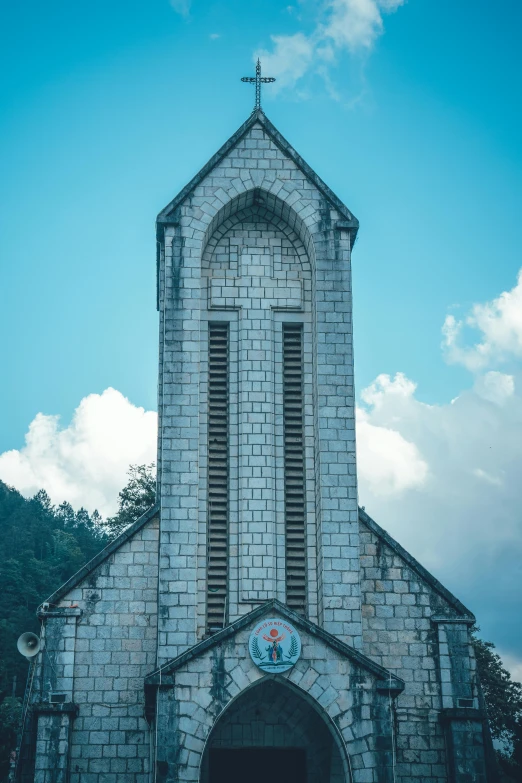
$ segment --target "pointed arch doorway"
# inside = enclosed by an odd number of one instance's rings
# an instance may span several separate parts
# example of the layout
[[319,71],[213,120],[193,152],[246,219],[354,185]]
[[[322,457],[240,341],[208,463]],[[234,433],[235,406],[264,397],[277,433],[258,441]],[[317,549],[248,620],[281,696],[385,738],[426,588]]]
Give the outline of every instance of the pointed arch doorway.
[[327,722],[311,704],[284,681],[267,678],[238,697],[224,712],[215,725],[208,740],[201,767],[200,783],[266,783],[273,780],[283,783],[344,783],[349,781],[345,762],[338,746],[338,741]]

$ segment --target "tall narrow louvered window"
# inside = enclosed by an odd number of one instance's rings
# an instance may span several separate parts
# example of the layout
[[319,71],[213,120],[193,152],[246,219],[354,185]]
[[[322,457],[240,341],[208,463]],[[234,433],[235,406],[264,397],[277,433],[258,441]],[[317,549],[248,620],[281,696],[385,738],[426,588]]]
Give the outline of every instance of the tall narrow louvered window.
[[228,396],[229,378],[229,328],[227,323],[210,323],[209,328],[208,399],[208,503],[207,526],[207,632],[212,633],[224,627],[226,623],[227,578],[228,574],[228,522],[229,500],[229,404]]
[[283,396],[284,418],[284,467],[286,554],[286,593],[288,606],[296,611],[304,614],[306,609],[305,506],[305,481],[303,415],[303,329],[301,324],[283,324]]

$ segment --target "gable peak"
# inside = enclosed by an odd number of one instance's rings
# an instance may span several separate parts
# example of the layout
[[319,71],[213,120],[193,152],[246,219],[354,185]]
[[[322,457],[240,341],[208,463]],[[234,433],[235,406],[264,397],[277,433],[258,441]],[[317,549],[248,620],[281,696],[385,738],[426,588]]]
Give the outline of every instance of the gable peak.
[[293,162],[297,168],[301,170],[307,180],[312,183],[323,196],[339,214],[345,228],[349,230],[351,235],[351,245],[355,240],[359,223],[352,213],[296,151],[292,146],[269,119],[261,108],[255,108],[248,118],[186,186],[180,192],[159,214],[157,219],[158,233],[158,240],[162,241],[162,227],[166,225],[178,224],[176,211],[192,193],[195,189],[253,129],[260,128],[270,139],[285,157]]

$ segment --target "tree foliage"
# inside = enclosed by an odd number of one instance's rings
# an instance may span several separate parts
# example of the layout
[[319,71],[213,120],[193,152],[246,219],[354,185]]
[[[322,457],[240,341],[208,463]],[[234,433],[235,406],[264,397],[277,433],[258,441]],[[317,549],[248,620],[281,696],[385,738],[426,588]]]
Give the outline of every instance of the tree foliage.
[[127,484],[119,494],[119,508],[116,515],[106,520],[105,526],[111,538],[118,535],[150,508],[155,503],[156,495],[156,482],[155,463],[147,465],[131,465],[128,472],[129,479]]
[[492,737],[500,747],[497,751],[498,761],[505,780],[522,781],[522,685],[511,679],[511,674],[503,667],[501,657],[495,651],[495,644],[478,638],[479,627],[474,626],[472,638],[477,664],[477,669],[486,705]]
[[2,780],[5,779],[8,767],[8,761],[11,753],[15,747],[18,730],[21,717],[22,707],[21,700],[15,697],[7,696],[0,704],[0,775]]

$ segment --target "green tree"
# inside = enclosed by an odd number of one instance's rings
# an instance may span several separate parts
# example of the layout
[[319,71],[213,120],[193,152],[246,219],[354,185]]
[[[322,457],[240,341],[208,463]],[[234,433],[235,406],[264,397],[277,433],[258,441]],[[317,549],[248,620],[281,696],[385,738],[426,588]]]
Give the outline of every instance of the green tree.
[[495,651],[495,645],[491,642],[480,639],[477,635],[480,629],[475,625],[472,636],[477,665],[477,669],[485,700],[492,737],[503,748],[497,750],[499,765],[506,781],[522,781],[522,685],[511,679],[511,674],[503,667],[501,657]]
[[7,774],[10,754],[15,747],[18,729],[20,722],[22,709],[20,700],[15,697],[7,696],[0,705],[0,774],[4,780]]
[[107,519],[105,525],[107,531],[111,537],[115,537],[133,523],[155,503],[156,497],[156,482],[155,463],[147,465],[131,465],[128,471],[129,481],[119,494],[119,506],[117,514],[113,517]]

